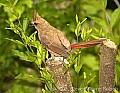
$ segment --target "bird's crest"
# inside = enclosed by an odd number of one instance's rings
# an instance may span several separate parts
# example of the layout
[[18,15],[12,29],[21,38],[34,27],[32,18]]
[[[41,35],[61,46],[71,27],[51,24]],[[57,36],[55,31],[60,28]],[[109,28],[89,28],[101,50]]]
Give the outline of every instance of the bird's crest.
[[33,19],[33,21],[35,21],[39,19],[40,18],[41,18],[36,10],[34,10]]

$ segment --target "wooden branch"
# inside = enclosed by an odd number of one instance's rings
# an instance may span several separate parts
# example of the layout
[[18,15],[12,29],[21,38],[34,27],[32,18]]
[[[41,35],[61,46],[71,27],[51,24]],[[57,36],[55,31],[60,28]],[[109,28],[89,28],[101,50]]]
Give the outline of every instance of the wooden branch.
[[[68,71],[66,69],[63,64],[64,62],[68,60],[65,60],[65,58],[63,63],[63,59],[63,58],[61,57],[55,57],[55,59],[48,59],[46,63],[47,63],[47,69],[50,74],[54,75],[54,79],[56,83],[55,86],[59,89],[53,93],[73,93],[72,90],[72,86],[71,79],[69,71]],[[67,73],[65,73],[66,71],[67,71]]]
[[100,48],[100,54],[101,52],[100,57],[100,66],[99,81],[99,93],[114,93],[115,78],[115,74],[116,60],[116,45],[111,41],[107,39],[108,40],[103,41],[103,44]]

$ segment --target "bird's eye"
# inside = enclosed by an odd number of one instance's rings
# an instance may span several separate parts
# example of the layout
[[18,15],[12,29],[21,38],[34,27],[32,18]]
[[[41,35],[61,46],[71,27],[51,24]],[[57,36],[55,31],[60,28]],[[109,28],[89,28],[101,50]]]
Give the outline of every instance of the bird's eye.
[[34,23],[35,26],[39,25],[37,24],[39,23]]

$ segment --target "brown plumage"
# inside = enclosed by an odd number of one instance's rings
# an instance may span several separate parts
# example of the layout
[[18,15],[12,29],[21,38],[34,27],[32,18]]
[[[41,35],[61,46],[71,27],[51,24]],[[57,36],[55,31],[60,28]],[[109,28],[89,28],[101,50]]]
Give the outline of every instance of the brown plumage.
[[71,44],[70,46],[70,43],[63,33],[64,32],[62,32],[59,30],[50,25],[46,20],[40,17],[36,11],[35,10],[33,18],[33,22],[31,22],[31,25],[35,27],[36,28],[38,32],[38,36],[41,43],[51,54],[52,55],[58,56],[69,57],[69,52],[70,54],[71,49],[76,48],[85,48],[99,44],[104,40],[95,40],[87,42],[78,43],[76,44]]

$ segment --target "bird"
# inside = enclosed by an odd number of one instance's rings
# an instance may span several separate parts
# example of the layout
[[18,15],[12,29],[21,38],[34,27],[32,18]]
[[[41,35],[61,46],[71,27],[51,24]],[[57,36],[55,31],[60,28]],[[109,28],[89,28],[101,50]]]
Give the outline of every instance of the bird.
[[74,44],[70,44],[69,40],[66,37],[63,32],[59,30],[56,28],[55,28],[51,25],[43,18],[40,16],[39,15],[37,11],[34,11],[33,17],[33,21],[29,24],[32,26],[34,26],[38,33],[38,37],[40,41],[44,48],[46,48],[50,53],[52,57],[56,56],[60,56],[66,58],[68,58],[70,54],[70,51],[73,49],[82,48],[86,48],[97,45],[97,44],[101,44],[102,43],[104,39],[94,40],[86,42],[81,42]]

